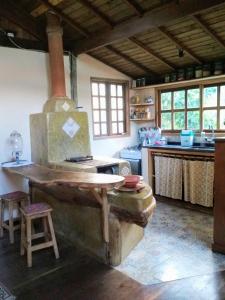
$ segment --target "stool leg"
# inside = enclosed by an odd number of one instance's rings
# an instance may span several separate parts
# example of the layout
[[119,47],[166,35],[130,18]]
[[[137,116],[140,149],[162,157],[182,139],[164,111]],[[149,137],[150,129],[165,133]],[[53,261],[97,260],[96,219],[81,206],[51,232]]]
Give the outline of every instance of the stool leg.
[[26,219],[26,234],[27,250],[27,263],[28,267],[32,267],[32,259],[31,242],[31,220],[28,216]]
[[43,225],[44,232],[45,236],[45,240],[46,242],[49,241],[49,233],[47,221],[47,217],[43,217],[42,221]]
[[4,205],[2,200],[0,197],[0,236],[2,239],[3,235],[3,229],[2,225],[4,220]]
[[25,223],[25,219],[22,213],[21,214],[21,237],[20,252],[21,256],[25,254],[25,249],[24,245],[26,241],[25,237],[26,239],[25,230],[26,230],[25,227],[26,226]]
[[57,243],[56,241],[54,229],[52,221],[51,215],[52,214],[48,213],[48,219],[49,227],[51,235],[52,240],[53,242],[53,246],[56,259],[60,258],[59,257],[59,255]]
[[13,213],[13,203],[11,202],[10,201],[8,205],[9,213],[9,229],[10,243],[13,244],[14,242],[14,228]]

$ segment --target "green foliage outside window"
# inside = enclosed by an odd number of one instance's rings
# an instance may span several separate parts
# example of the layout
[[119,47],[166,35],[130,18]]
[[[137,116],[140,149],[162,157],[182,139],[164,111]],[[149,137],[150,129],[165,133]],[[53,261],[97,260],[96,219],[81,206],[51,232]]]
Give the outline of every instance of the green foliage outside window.
[[[202,94],[199,87],[188,88],[165,92],[161,92],[161,125],[162,129],[167,130],[175,129],[174,130],[190,129],[198,131],[203,130],[207,130],[211,125],[215,129],[225,129],[225,85],[218,86],[217,85],[213,86],[207,86],[202,89]],[[219,128],[217,128],[218,119],[217,119],[219,115]],[[201,93],[203,98],[201,100]],[[200,113],[202,110],[202,114]]]

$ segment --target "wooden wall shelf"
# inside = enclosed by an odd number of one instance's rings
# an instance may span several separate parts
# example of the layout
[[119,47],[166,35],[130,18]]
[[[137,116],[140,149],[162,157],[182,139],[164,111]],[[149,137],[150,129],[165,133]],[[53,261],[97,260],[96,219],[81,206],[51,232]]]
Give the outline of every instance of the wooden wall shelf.
[[130,106],[151,106],[155,105],[151,103],[152,104],[148,103],[144,103],[132,104],[130,102]]
[[196,79],[179,81],[173,82],[168,83],[156,84],[140,87],[135,87],[131,89],[135,90],[140,90],[152,88],[159,89],[173,88],[187,86],[202,84],[207,84],[225,82],[225,74],[221,74],[223,75],[215,75],[213,76]]
[[146,119],[142,118],[144,119],[140,118],[136,118],[138,119],[130,119],[130,121],[144,121],[142,122],[151,121],[155,121],[155,119]]

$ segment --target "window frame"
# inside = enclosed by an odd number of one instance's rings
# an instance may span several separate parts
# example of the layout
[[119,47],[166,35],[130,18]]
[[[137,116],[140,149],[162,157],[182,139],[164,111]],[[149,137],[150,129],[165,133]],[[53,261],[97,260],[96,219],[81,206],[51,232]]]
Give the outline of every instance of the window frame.
[[[219,133],[223,133],[225,132],[225,128],[223,129],[217,129],[220,128],[220,110],[225,109],[225,105],[220,105],[221,86],[225,86],[225,82],[219,82],[221,83],[216,83],[198,84],[183,86],[175,88],[176,87],[169,89],[158,89],[158,107],[157,118],[158,118],[157,122],[159,127],[161,127],[161,116],[162,112],[171,112],[172,114],[171,118],[172,122],[171,127],[173,128],[171,129],[162,129],[163,132],[168,133],[178,133],[182,130],[180,129],[173,129],[174,125],[173,119],[174,117],[174,112],[180,111],[181,112],[185,111],[185,128],[183,129],[187,129],[187,112],[190,111],[199,111],[200,115],[200,129],[198,130],[193,130],[197,133],[200,133],[201,131],[210,132],[211,130],[203,128],[203,112],[208,110],[216,110],[217,112],[217,128],[214,128],[214,131]],[[217,106],[207,107],[203,107],[204,88],[208,88],[209,87],[217,87]],[[200,94],[200,104],[199,108],[187,108],[187,91],[191,89],[196,89],[194,88],[199,88]],[[174,100],[174,93],[175,91],[179,91],[181,90],[185,90],[185,108],[179,109],[175,109],[173,108]],[[171,106],[171,110],[161,110],[161,93],[172,92]]]
[[[130,136],[130,125],[128,116],[129,108],[129,81],[127,80],[119,80],[115,79],[101,78],[91,77],[90,79],[91,99],[92,121],[92,125],[93,139],[96,140],[101,139],[118,138],[123,137]],[[92,83],[96,83],[95,82],[99,84],[100,83],[105,83],[106,85],[106,118],[107,134],[105,135],[95,135],[94,130],[94,112],[93,103],[93,99],[94,95],[92,93]],[[111,110],[109,99],[110,101],[110,84],[123,85],[124,99],[124,106],[123,111],[124,117],[124,121],[123,121],[125,129],[125,132],[120,134],[119,133],[115,134],[112,133],[112,125],[111,114],[112,108]],[[118,115],[118,107],[116,110]],[[118,119],[116,122],[117,122],[118,125]],[[101,111],[101,109],[98,110]],[[101,124],[101,122],[98,123]]]

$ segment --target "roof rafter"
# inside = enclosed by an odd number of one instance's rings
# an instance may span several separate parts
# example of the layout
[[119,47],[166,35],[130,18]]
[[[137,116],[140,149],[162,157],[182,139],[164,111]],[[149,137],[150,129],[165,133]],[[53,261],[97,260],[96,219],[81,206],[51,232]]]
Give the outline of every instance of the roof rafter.
[[133,0],[123,0],[135,13],[136,14],[139,16],[142,16],[143,14],[144,13],[142,8]]
[[141,69],[147,73],[151,73],[152,75],[156,75],[156,73],[149,68],[140,63],[135,60],[131,58],[127,55],[118,50],[114,47],[110,45],[104,47],[109,50],[118,56],[119,56],[126,60],[130,63],[134,65],[140,69]]
[[179,2],[175,1],[171,2],[147,12],[146,11],[140,19],[136,17],[124,22],[117,25],[112,29],[108,29],[103,31],[96,32],[87,39],[80,40],[79,43],[76,41],[72,41],[70,46],[76,54],[78,54],[92,50],[111,44],[119,40],[127,38],[148,30],[151,28],[156,28],[176,19],[195,14],[207,9],[220,5],[224,5],[224,0],[183,0],[179,0]]
[[158,30],[161,34],[171,42],[179,49],[180,49],[184,50],[187,55],[193,60],[199,64],[203,63],[202,62],[201,59],[196,56],[192,51],[185,46],[179,41],[170,33],[163,27],[159,27]]
[[83,35],[83,36],[88,37],[91,35],[75,21],[70,18],[70,17],[65,14],[58,8],[50,3],[49,2],[48,0],[38,0],[42,3],[48,7],[48,9],[54,12],[60,16],[64,21],[77,31]]
[[13,2],[9,0],[3,0],[2,2],[1,0],[0,11],[0,16],[2,16],[11,22],[15,24],[34,37],[39,40],[44,40],[45,38],[45,32],[41,30],[40,29],[37,24],[34,18],[31,16],[18,5]]
[[130,37],[132,38],[127,39],[132,42],[136,45],[141,49],[143,50],[148,54],[154,58],[154,59],[168,67],[169,69],[174,70],[175,70],[175,67],[164,59],[161,55],[157,54],[148,46],[144,44],[140,41],[134,37]]
[[214,31],[215,30],[210,29],[208,25],[208,24],[205,23],[205,21],[203,21],[199,15],[195,15],[191,17],[193,18],[191,19],[195,20],[193,21],[198,24],[200,28],[214,40],[221,48],[225,49],[225,42],[219,37],[218,36]]
[[101,58],[99,58],[95,55],[91,53],[88,53],[88,55],[105,64],[112,68],[113,68],[118,71],[128,76],[129,77],[133,78],[132,74],[126,72],[122,70],[122,68],[116,66],[116,67],[107,61]]
[[87,0],[79,0],[80,3],[88,9],[96,16],[100,18],[105,24],[111,28],[113,28],[114,25],[109,18],[96,7],[90,2]]
[[0,34],[0,45],[4,47],[17,48],[27,49],[43,51],[47,52],[48,50],[47,41],[45,42],[34,40],[23,39],[15,37],[11,38],[6,35]]

